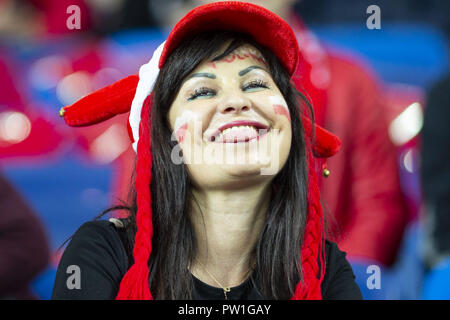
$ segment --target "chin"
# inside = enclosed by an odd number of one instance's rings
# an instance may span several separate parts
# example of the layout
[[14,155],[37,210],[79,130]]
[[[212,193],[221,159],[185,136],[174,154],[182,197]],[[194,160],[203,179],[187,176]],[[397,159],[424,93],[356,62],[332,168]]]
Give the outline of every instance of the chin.
[[228,176],[235,178],[243,178],[248,179],[254,176],[258,180],[266,180],[270,176],[275,176],[279,172],[281,168],[275,162],[263,165],[261,164],[242,164],[226,165],[221,168]]
[[257,165],[241,164],[243,165],[227,165],[222,168],[225,173],[230,176],[235,177],[245,177],[256,176],[260,174],[260,172],[261,166]]
[[192,180],[195,181],[195,185],[208,189],[224,189],[233,190],[248,186],[253,186],[270,182],[281,169],[274,165],[248,164],[227,164],[225,165],[202,165],[198,166],[194,165],[189,165],[188,168],[189,174]]

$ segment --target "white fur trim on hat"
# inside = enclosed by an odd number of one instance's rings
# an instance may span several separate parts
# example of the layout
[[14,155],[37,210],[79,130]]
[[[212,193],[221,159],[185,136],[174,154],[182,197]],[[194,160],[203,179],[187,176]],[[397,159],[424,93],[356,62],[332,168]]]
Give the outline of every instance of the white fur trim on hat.
[[139,127],[141,119],[141,113],[143,104],[148,95],[152,92],[155,82],[158,76],[160,70],[158,66],[161,55],[164,47],[165,41],[155,50],[150,61],[142,66],[139,71],[139,81],[136,90],[135,95],[132,102],[130,112],[129,121],[133,136],[134,141],[132,146],[136,153],[137,151],[137,146],[139,138]]

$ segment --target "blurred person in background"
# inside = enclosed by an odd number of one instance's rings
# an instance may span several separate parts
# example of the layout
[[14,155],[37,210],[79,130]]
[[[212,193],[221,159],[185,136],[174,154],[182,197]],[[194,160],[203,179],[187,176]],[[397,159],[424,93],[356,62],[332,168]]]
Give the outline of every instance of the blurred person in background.
[[30,4],[24,1],[4,0],[0,2],[0,36],[1,40],[10,39],[29,39],[43,31],[43,24],[34,7]]
[[[395,261],[409,216],[408,209],[402,193],[398,171],[395,148],[388,137],[388,125],[384,113],[387,107],[379,87],[380,83],[376,76],[365,63],[353,56],[342,54],[330,48],[325,48],[304,24],[294,8],[297,0],[262,0],[260,1],[247,1],[263,6],[279,15],[291,25],[298,39],[302,56],[297,73],[297,77],[293,79],[296,85],[312,102],[317,123],[339,136],[342,141],[342,148],[340,153],[329,161],[327,168],[331,173],[321,188],[325,208],[329,213],[329,230],[341,249],[346,252],[357,276],[357,280],[366,299],[385,299],[389,285],[398,285],[387,277],[388,269]],[[167,1],[153,0],[152,5],[162,27],[168,28],[189,10],[203,4],[218,1],[196,0],[177,0]],[[378,290],[368,290],[366,282],[368,277],[366,270],[369,265],[377,265],[381,270],[382,287]]]
[[43,228],[37,216],[24,200],[4,177],[0,174],[0,299],[37,299],[30,288],[31,283],[36,276],[48,266],[50,257],[49,249],[46,236]]
[[[6,177],[11,166],[20,171],[32,168],[33,174],[40,175],[41,182],[46,181],[45,186],[40,185],[37,192],[31,196],[29,192],[35,192],[30,185],[21,183],[34,179],[23,175],[23,180],[11,178],[17,184],[17,188],[13,187],[4,177],[0,177],[0,299],[49,299],[53,285],[55,268],[52,264],[53,255],[49,241],[51,226],[48,219],[53,203],[44,208],[34,201],[38,198],[44,199],[46,191],[51,189],[53,177],[41,175],[38,170],[61,155],[61,149],[71,138],[69,133],[60,131],[48,113],[48,101],[43,102],[42,96],[38,96],[36,92],[46,86],[63,68],[58,69],[56,64],[40,69],[39,73],[33,72],[35,65],[30,63],[44,61],[47,57],[55,61],[56,47],[72,42],[79,51],[81,41],[71,41],[77,36],[83,35],[90,27],[88,10],[83,0],[0,0],[0,82],[2,86],[0,93],[0,166],[4,168]],[[71,4],[78,6],[81,11],[81,20],[80,29],[69,30],[67,26],[68,8]],[[28,203],[33,202],[43,215],[38,216]],[[46,97],[49,97],[50,88],[46,88]],[[43,228],[44,223],[49,230]]]
[[425,261],[428,271],[425,277],[423,287],[423,299],[450,299],[450,169],[450,147],[449,143],[450,129],[450,74],[433,86],[428,94],[424,117],[424,122],[422,134],[421,169],[421,175],[425,206],[425,219],[426,241],[424,247]]
[[[24,40],[33,42],[46,37],[56,36],[68,33],[82,33],[89,29],[91,25],[89,11],[85,0],[60,0],[56,1],[48,0],[2,0],[0,3],[0,40]],[[68,7],[76,5],[82,13],[80,16],[80,29],[68,29],[67,25]]]

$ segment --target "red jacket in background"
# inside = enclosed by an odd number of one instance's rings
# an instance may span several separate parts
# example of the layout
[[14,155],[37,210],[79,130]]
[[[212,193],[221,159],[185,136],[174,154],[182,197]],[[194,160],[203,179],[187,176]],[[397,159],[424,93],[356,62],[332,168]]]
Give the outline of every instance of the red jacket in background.
[[360,257],[387,265],[392,264],[396,256],[408,217],[408,212],[401,189],[397,164],[396,151],[388,135],[387,121],[384,115],[387,106],[374,75],[355,58],[324,49],[313,35],[306,29],[298,18],[294,17],[290,23],[298,38],[302,56],[295,82],[302,92],[306,94],[314,107],[316,122],[335,134],[342,140],[342,147],[338,154],[327,160],[327,166],[332,175],[322,181],[322,197],[331,229],[338,232],[334,236],[341,250],[346,251],[350,259]]

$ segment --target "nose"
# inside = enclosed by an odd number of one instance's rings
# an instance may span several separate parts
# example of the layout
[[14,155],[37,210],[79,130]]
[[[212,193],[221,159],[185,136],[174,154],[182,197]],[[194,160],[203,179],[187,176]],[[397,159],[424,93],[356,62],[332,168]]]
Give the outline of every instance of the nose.
[[219,113],[230,114],[236,113],[236,114],[247,111],[251,110],[251,101],[239,90],[233,90],[227,92],[224,96],[222,100],[219,104]]

